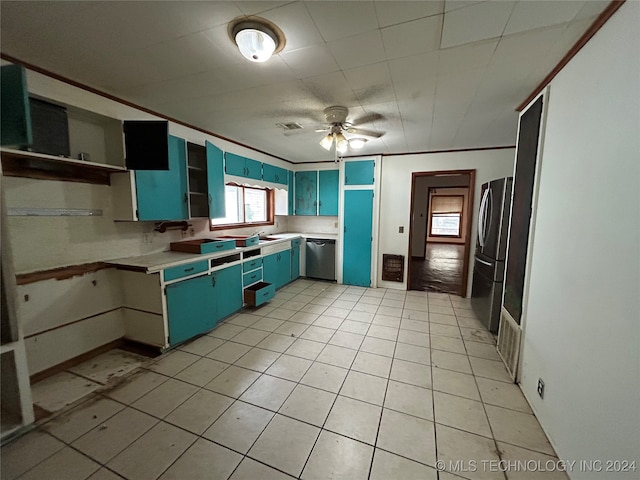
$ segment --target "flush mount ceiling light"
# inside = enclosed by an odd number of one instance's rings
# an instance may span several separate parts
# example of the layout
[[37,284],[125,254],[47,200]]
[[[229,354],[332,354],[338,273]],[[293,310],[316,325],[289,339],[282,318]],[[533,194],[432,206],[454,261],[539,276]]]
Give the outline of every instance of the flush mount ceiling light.
[[251,17],[247,18],[243,18],[235,20],[229,24],[229,35],[245,58],[253,62],[266,62],[273,54],[283,50],[285,43],[284,33],[274,24],[264,19],[257,17]]
[[348,141],[350,147],[355,149],[359,149],[363,148],[368,139],[363,138],[353,138]]

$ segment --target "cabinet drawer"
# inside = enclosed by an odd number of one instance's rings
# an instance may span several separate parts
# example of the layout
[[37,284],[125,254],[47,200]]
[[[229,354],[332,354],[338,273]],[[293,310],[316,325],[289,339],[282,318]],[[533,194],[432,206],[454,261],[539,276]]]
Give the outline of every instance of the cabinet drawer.
[[291,247],[299,247],[301,244],[301,240],[300,238],[296,238],[291,240]]
[[275,294],[275,286],[271,284],[263,282],[261,282],[244,289],[244,302],[250,305],[258,306],[274,298]]
[[262,267],[262,257],[257,257],[259,258],[254,258],[243,263],[243,272],[248,272],[257,268]]
[[261,268],[250,272],[243,275],[243,286],[245,286],[250,285],[262,280],[262,278],[263,272]]
[[165,282],[168,281],[184,277],[193,275],[198,273],[208,271],[208,260],[203,260],[205,261],[201,261],[180,266],[168,268],[164,270],[164,278]]

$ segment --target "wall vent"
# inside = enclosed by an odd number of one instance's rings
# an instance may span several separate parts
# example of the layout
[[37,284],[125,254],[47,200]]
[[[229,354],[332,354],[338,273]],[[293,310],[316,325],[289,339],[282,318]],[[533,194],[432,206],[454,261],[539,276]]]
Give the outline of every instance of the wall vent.
[[517,383],[517,374],[520,348],[521,328],[513,319],[509,313],[502,307],[499,329],[497,350],[499,354],[506,366],[510,374],[513,381]]
[[402,283],[404,279],[404,256],[400,255],[383,254],[382,280],[387,281],[391,281],[398,282]]

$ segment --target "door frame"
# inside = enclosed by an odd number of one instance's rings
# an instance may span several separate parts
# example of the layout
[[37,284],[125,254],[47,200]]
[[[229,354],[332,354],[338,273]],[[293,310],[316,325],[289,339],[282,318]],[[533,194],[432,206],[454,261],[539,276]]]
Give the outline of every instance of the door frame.
[[411,278],[411,261],[412,255],[411,248],[414,223],[414,200],[416,179],[420,177],[432,177],[444,175],[469,175],[468,196],[469,205],[468,214],[464,220],[466,227],[466,232],[464,246],[464,256],[462,278],[460,289],[457,294],[466,299],[468,288],[469,259],[471,253],[471,235],[473,223],[475,181],[476,173],[476,169],[465,169],[463,170],[448,170],[440,171],[412,172],[411,187],[410,221],[409,230],[408,247],[407,290],[410,290]]

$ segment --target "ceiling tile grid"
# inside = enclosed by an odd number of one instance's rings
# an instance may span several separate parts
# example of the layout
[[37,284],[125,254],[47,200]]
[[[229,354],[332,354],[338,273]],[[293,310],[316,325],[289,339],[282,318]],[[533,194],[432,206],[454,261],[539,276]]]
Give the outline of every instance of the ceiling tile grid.
[[[172,117],[294,162],[332,160],[334,154],[317,145],[324,133],[314,131],[325,123],[323,109],[334,104],[349,108],[348,121],[371,119],[359,128],[383,133],[380,138],[369,137],[362,154],[408,152],[507,145],[515,144],[516,108],[544,78],[607,5],[607,1],[560,0],[552,2],[531,0],[365,1],[110,2],[106,1],[51,2],[44,1],[24,2],[0,1],[0,47],[3,53]],[[229,21],[256,14],[276,24],[288,38],[284,49],[264,64],[246,62],[228,35]],[[276,123],[298,122],[305,128],[287,135]]]

